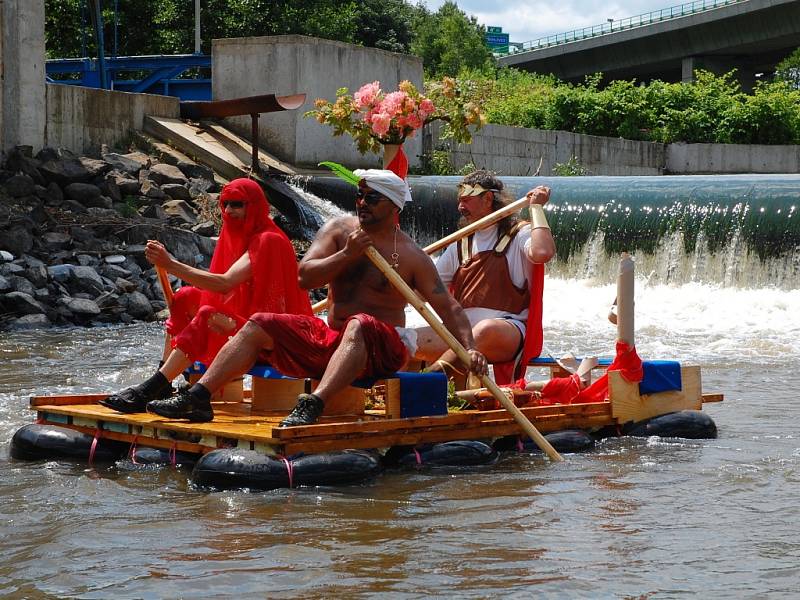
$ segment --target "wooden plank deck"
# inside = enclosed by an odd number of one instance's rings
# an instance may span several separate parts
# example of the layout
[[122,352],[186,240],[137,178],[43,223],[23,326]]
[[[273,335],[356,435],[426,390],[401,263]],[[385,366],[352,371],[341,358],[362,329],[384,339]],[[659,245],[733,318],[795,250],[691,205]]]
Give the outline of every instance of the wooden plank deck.
[[[204,453],[221,447],[236,447],[286,455],[340,450],[352,448],[378,448],[465,439],[478,439],[520,434],[522,430],[505,410],[451,412],[446,415],[396,419],[387,418],[383,411],[366,411],[363,415],[324,417],[315,425],[279,429],[278,424],[286,414],[286,410],[251,415],[251,402],[214,403],[214,421],[207,423],[191,423],[179,420],[171,420],[148,413],[121,414],[96,403],[106,394],[85,394],[80,395],[33,396],[29,405],[38,413],[38,422],[68,427],[88,434],[144,446],[167,448],[196,453]],[[541,432],[546,433],[570,428],[593,429],[616,424],[611,402],[526,407],[521,410]],[[720,394],[703,395],[702,401],[720,401]]]

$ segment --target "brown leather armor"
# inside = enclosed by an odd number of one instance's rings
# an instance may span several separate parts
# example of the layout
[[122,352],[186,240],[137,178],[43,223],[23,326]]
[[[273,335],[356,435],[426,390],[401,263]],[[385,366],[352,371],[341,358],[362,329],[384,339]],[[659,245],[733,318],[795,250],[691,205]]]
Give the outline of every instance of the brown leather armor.
[[472,257],[473,235],[463,238],[458,243],[458,257],[460,266],[456,271],[450,286],[452,294],[464,308],[479,307],[505,311],[511,314],[520,314],[529,307],[530,293],[527,285],[521,288],[516,287],[511,279],[505,254],[511,242],[525,222],[519,222],[509,232],[500,238],[492,249],[481,252]]

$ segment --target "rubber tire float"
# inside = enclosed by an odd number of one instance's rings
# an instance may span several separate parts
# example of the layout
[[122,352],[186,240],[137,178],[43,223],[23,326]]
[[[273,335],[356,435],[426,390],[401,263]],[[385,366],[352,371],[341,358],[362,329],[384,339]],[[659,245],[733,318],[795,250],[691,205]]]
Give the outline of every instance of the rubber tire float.
[[669,413],[628,425],[623,428],[623,435],[642,437],[656,436],[663,437],[670,437],[690,439],[715,439],[717,435],[717,428],[713,420],[705,412],[694,410],[684,410],[679,412]]
[[391,448],[385,457],[387,464],[394,466],[409,467],[432,466],[474,466],[494,463],[498,457],[497,451],[483,441],[471,440],[460,440],[420,446],[416,448],[406,446]]
[[376,454],[367,451],[353,450],[307,455],[291,459],[272,457],[251,450],[219,449],[207,453],[198,460],[192,473],[192,480],[195,485],[202,488],[271,490],[281,488],[308,486],[334,486],[360,483],[377,475],[383,468]]
[[[95,436],[66,428],[45,424],[29,424],[17,430],[12,438],[10,446],[10,454],[13,458],[22,460],[73,459],[88,461]],[[125,455],[130,444],[105,439],[101,437],[97,441],[93,456],[93,462],[112,462]]]
[[[593,437],[583,430],[574,429],[576,430],[566,430],[549,433],[544,436],[553,447],[560,453],[573,453],[591,450],[595,445],[595,441]],[[532,440],[528,439],[520,440],[519,436],[509,436],[496,440],[494,444],[495,449],[499,451],[540,452],[542,451]]]

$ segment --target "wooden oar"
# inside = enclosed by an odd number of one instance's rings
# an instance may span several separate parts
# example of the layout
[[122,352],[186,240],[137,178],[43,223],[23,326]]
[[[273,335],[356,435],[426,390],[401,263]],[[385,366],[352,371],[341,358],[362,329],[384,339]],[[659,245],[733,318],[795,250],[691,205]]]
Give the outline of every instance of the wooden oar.
[[[528,205],[528,200],[526,196],[498,210],[427,246],[423,249],[427,254],[431,254],[449,245],[474,232],[487,227],[504,218],[519,211]],[[328,307],[328,300],[326,299],[312,305],[312,309],[315,314],[324,310]]]
[[[456,354],[465,365],[469,365],[471,361],[468,351],[464,347],[444,326],[412,289],[407,284],[374,247],[370,246],[366,251],[367,256],[405,298],[419,313]],[[563,461],[561,456],[527,418],[487,375],[483,375],[481,379],[482,383],[512,416],[530,438],[554,461]]]
[[161,267],[155,266],[157,275],[167,307],[167,308],[171,308],[174,294],[169,281],[167,272]]

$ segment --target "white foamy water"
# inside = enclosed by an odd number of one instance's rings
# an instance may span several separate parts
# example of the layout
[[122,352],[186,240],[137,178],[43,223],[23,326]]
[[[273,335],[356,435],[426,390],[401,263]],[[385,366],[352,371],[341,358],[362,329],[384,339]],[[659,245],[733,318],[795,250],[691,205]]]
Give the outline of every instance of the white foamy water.
[[301,181],[292,181],[291,179],[287,181],[287,185],[317,213],[323,222],[333,218],[345,215],[350,214],[333,203],[312,193],[300,187]]
[[[800,358],[800,290],[760,289],[739,289],[696,283],[677,285],[648,285],[639,279],[635,293],[635,328],[637,349],[643,358],[687,360],[710,363],[757,359],[780,363]],[[616,293],[616,285],[593,285],[586,280],[549,278],[545,281],[543,326],[546,349],[556,354],[570,351],[578,355],[590,354],[613,355],[617,328],[606,319]],[[422,326],[422,319],[410,309],[407,314],[408,326]]]

